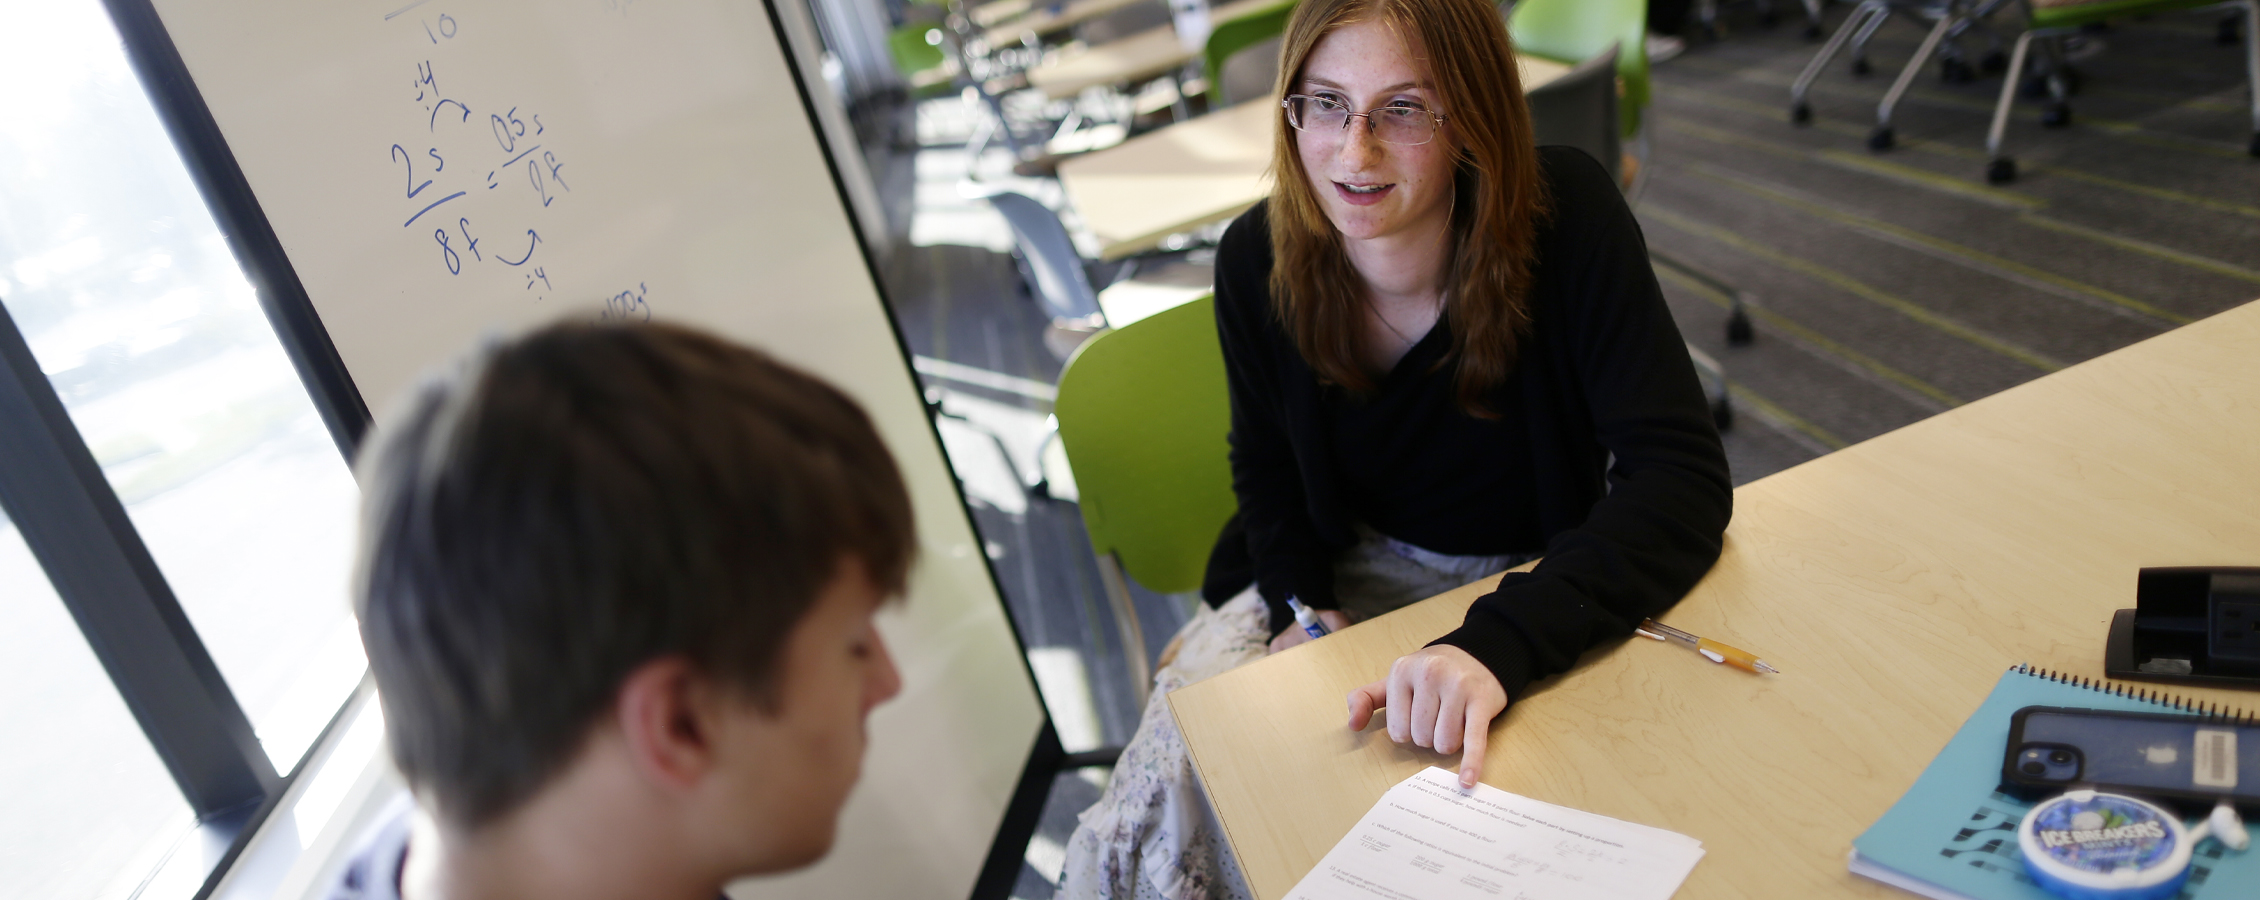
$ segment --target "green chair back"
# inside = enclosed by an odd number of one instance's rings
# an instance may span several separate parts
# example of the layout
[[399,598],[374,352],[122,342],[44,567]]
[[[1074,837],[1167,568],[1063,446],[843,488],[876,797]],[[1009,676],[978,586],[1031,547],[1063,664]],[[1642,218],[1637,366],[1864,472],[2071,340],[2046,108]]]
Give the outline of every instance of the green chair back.
[[887,36],[890,53],[899,72],[906,77],[940,66],[946,60],[946,50],[938,43],[929,43],[928,35],[941,26],[931,23],[912,23],[895,29]]
[[1221,83],[1224,64],[1236,52],[1269,38],[1281,34],[1295,7],[1297,0],[1283,0],[1259,10],[1238,18],[1216,24],[1208,37],[1203,53],[1205,77],[1212,90]]
[[1211,298],[1202,298],[1088,339],[1061,373],[1055,406],[1059,435],[1076,484],[1081,510],[1095,554],[1117,556],[1126,574],[1148,589],[1167,594],[1200,588],[1211,548],[1236,508],[1228,457],[1229,401]]
[[1624,83],[1624,97],[1619,112],[1625,138],[1636,134],[1650,97],[1649,64],[1645,49],[1647,0],[1520,0],[1509,13],[1508,26],[1518,53],[1525,53],[1573,65],[1618,46],[1618,75]]
[[2081,26],[2137,16],[2217,5],[2220,0],[2036,0],[2028,5],[2031,11],[2030,26],[2034,28],[2060,28]]

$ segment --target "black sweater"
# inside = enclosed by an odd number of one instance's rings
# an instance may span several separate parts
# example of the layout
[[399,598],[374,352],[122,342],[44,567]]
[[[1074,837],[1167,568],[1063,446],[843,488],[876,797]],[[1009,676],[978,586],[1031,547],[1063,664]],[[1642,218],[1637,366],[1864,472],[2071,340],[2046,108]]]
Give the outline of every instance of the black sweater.
[[[1344,477],[1335,440],[1345,414],[1374,421],[1437,422],[1437,410],[1451,405],[1449,370],[1434,374],[1422,363],[1399,366],[1377,395],[1360,400],[1320,383],[1272,311],[1267,279],[1272,265],[1265,204],[1256,205],[1226,231],[1217,257],[1215,306],[1232,402],[1231,462],[1240,511],[1212,558],[1211,574],[1251,565],[1276,630],[1287,622],[1283,598],[1291,593],[1317,609],[1336,608],[1331,562],[1356,541],[1351,522],[1400,519],[1392,536],[1439,552],[1488,554],[1542,549],[1510,545],[1536,536],[1546,556],[1532,572],[1510,574],[1472,605],[1461,627],[1433,642],[1459,647],[1488,666],[1512,698],[1531,682],[1566,670],[1591,646],[1618,637],[1675,603],[1716,562],[1733,497],[1725,458],[1699,381],[1657,286],[1638,225],[1605,170],[1579,150],[1550,146],[1539,151],[1554,213],[1540,228],[1529,305],[1533,323],[1510,377],[1493,393],[1493,408],[1511,418],[1496,434],[1470,440],[1464,422],[1439,431],[1456,439],[1403,442],[1385,456],[1408,468],[1408,478]],[[1465,472],[1465,498],[1389,497],[1388,483],[1433,492],[1438,472]],[[1442,337],[1434,332],[1409,354],[1441,355]],[[1390,390],[1405,377],[1422,380],[1432,391]],[[1498,478],[1493,466],[1528,468]],[[1367,445],[1356,456],[1378,459]]]

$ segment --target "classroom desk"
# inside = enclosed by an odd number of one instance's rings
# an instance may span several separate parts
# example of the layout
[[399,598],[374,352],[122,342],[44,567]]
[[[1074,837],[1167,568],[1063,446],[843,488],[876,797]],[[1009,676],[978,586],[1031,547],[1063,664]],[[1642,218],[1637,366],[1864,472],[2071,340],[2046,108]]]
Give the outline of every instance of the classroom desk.
[[[1277,102],[1268,99],[1247,102],[1150,132],[1116,146],[1065,160],[1058,169],[1064,191],[1100,244],[1102,259],[1118,259],[1155,247],[1168,236],[1235,217],[1269,194],[1273,128],[1283,123]],[[1518,57],[1520,76],[1526,91],[1566,74],[1570,67],[1527,55]],[[1239,5],[1219,7],[1219,13]]]
[[1007,22],[1025,14],[1034,6],[1031,0],[992,0],[971,9],[968,14],[974,24],[985,29]]
[[1024,15],[1008,18],[985,30],[984,37],[990,46],[999,47],[1022,42],[1025,36],[1032,34],[1039,39],[1066,30],[1077,24],[1141,2],[1162,2],[1162,0],[1073,0],[1055,10],[1031,3],[1023,6],[1034,10]]
[[[1187,48],[1172,25],[1163,25],[1101,45],[1070,51],[1061,51],[1057,58],[1029,69],[1026,74],[1030,85],[1042,91],[1048,99],[1062,99],[1075,96],[1091,87],[1130,82],[1156,77],[1193,61],[1198,56],[1199,48]],[[1219,25],[1275,6],[1276,0],[1238,0],[1214,7],[1210,12],[1212,24]]]
[[[2254,302],[1742,487],[1721,561],[1665,620],[1759,654],[1784,672],[1762,677],[1710,664],[1683,648],[1640,639],[1595,650],[1575,670],[1520,699],[1493,729],[1483,780],[1507,791],[1695,836],[1708,848],[1678,898],[1906,896],[1846,872],[1849,844],[1908,787],[2009,666],[2022,661],[2098,679],[2111,612],[2132,605],[2139,566],[2254,564],[2260,556],[2260,309]],[[1432,763],[1455,769],[1456,759],[1345,728],[1347,691],[1385,675],[1391,660],[1452,629],[1491,578],[1172,693],[1170,706],[1256,897],[1282,897],[1391,785]],[[2175,686],[2172,692],[2251,709],[2260,694]]]

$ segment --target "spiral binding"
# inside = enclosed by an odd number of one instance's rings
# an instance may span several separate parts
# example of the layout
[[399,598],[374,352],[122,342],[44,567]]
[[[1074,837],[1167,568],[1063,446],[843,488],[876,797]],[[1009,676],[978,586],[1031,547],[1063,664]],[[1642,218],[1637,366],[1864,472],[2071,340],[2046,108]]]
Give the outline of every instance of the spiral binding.
[[2034,666],[2028,663],[2021,663],[2011,668],[2014,672],[2117,696],[2155,704],[2176,711],[2195,715],[2209,722],[2246,726],[2260,725],[2260,718],[2247,709],[2226,707],[2218,703],[2198,702],[2157,690],[2068,674]]

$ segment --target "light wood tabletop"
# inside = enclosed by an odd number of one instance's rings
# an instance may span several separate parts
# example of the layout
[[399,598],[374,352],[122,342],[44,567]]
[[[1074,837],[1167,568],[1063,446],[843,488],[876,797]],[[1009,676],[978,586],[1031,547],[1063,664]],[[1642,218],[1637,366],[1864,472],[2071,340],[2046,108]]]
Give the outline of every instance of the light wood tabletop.
[[[1021,42],[1030,36],[1040,39],[1068,29],[1077,24],[1138,3],[1158,3],[1164,0],[1073,0],[1055,9],[1049,8],[1048,4],[1030,3],[1023,6],[1024,14],[1008,17],[984,31],[984,37],[991,46],[1001,46]],[[1016,0],[1002,0],[1009,3]]]
[[[1174,26],[1164,25],[1098,46],[1059,50],[1053,58],[1026,71],[1028,82],[1052,100],[1074,96],[1091,87],[1130,82],[1156,77],[1195,60],[1200,48],[1187,46],[1178,36]],[[1239,0],[1214,7],[1210,13],[1212,23],[1218,25],[1273,7],[1278,0]]]
[[1009,21],[1025,14],[1034,7],[1031,0],[991,0],[971,9],[968,13],[970,19],[976,25],[986,29]]
[[[1277,102],[1267,99],[1248,102],[1155,130],[1113,147],[1065,160],[1058,168],[1063,190],[1101,246],[1101,258],[1115,260],[1155,247],[1169,236],[1235,217],[1269,194],[1273,130],[1282,120]],[[1518,57],[1518,70],[1526,92],[1568,73],[1570,66],[1526,55]],[[1246,0],[1261,6],[1266,0]]]
[[[1885,896],[1896,892],[1846,872],[1849,844],[1908,787],[2009,666],[2022,662],[2098,679],[2112,611],[2132,606],[2140,566],[2253,564],[2260,559],[2260,302],[2246,305],[1742,487],[1720,562],[1664,621],[1756,653],[1784,671],[1765,677],[1711,664],[1681,647],[1637,639],[1597,649],[1566,676],[1538,685],[1494,725],[1482,780],[1517,794],[1691,835],[1708,848],[1679,898]],[[1456,759],[1345,728],[1347,691],[1384,676],[1391,661],[1453,628],[1492,578],[1173,692],[1169,700],[1197,768],[1257,898],[1281,898],[1391,785],[1430,764],[1454,768]],[[2174,693],[2250,708],[2260,695],[2175,686]]]
[[1101,246],[1102,259],[1117,259],[1157,245],[1167,236],[1238,215],[1270,192],[1268,169],[1279,108],[1273,100],[1256,100],[1161,128],[1114,147],[1064,160],[1058,170],[1063,189]]

